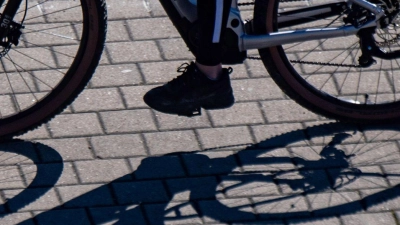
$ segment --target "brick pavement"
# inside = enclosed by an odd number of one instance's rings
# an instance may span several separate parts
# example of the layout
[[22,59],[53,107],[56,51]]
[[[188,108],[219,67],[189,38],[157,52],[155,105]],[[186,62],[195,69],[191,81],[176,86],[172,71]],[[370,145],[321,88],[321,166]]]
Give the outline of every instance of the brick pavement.
[[[0,177],[3,172],[10,177],[0,182],[1,224],[133,224],[137,225],[170,224],[279,224],[325,225],[400,224],[399,177],[400,173],[399,130],[394,127],[365,128],[361,130],[349,125],[336,124],[304,109],[285,96],[276,86],[260,62],[251,60],[233,67],[232,82],[237,102],[232,108],[218,111],[203,111],[202,117],[188,118],[158,113],[148,108],[141,99],[146,91],[175,77],[174,69],[182,63],[193,59],[157,1],[127,0],[108,0],[109,28],[107,43],[101,63],[89,85],[73,104],[47,124],[20,137],[24,142],[2,144]],[[335,135],[346,132],[352,136],[336,146],[327,146]],[[331,154],[342,152],[353,157],[348,160],[338,157],[323,161],[322,149]],[[344,165],[357,169],[341,173],[338,168]],[[300,194],[302,189],[318,190],[307,194]],[[34,160],[27,160],[26,155]]]

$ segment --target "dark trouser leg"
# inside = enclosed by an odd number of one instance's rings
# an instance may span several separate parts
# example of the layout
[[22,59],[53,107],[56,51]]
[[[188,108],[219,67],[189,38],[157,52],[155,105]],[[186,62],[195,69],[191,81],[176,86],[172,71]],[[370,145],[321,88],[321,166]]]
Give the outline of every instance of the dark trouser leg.
[[231,0],[198,0],[197,3],[198,10],[199,30],[199,42],[196,59],[197,62],[203,65],[210,66],[214,66],[220,64],[222,60],[222,45],[223,37],[229,14],[229,10],[231,5]]

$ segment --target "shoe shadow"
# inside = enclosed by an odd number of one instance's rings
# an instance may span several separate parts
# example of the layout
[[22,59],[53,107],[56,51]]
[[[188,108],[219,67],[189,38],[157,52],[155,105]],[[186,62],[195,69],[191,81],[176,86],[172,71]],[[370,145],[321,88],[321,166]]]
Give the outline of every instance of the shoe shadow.
[[[67,202],[61,206],[35,216],[34,220],[43,225],[65,224],[161,224],[233,223],[248,224],[276,224],[297,223],[307,221],[318,221],[372,209],[383,204],[389,208],[392,201],[400,195],[399,183],[400,171],[395,165],[400,163],[400,155],[396,140],[400,134],[399,129],[394,126],[359,127],[337,123],[332,123],[289,132],[241,149],[228,150],[223,148],[192,152],[181,152],[143,159],[135,172],[115,180],[92,191]],[[98,204],[100,198],[113,198],[113,204]],[[19,224],[29,224],[30,219]]]

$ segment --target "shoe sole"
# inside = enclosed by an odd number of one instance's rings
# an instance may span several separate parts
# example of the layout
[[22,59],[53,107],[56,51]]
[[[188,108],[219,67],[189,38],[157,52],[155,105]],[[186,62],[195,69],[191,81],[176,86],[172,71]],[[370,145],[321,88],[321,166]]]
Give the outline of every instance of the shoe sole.
[[176,114],[180,115],[189,116],[189,117],[197,115],[201,115],[200,108],[202,108],[206,110],[215,110],[228,108],[234,105],[235,100],[233,95],[231,91],[226,97],[215,100],[213,99],[212,101],[208,100],[204,100],[195,104],[193,103],[186,103],[179,106],[163,107],[153,106],[147,103],[145,99],[146,104],[157,111],[164,113],[171,114]]

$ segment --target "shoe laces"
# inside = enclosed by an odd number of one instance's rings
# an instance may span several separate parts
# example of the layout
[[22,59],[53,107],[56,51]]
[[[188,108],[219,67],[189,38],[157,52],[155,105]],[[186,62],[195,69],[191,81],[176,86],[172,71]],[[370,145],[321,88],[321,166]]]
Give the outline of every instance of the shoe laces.
[[178,67],[177,72],[181,73],[183,73],[167,83],[170,85],[172,89],[178,88],[183,86],[190,81],[189,80],[195,79],[195,76],[190,72],[195,69],[195,65],[193,63],[191,64],[187,63],[183,63],[182,65]]

